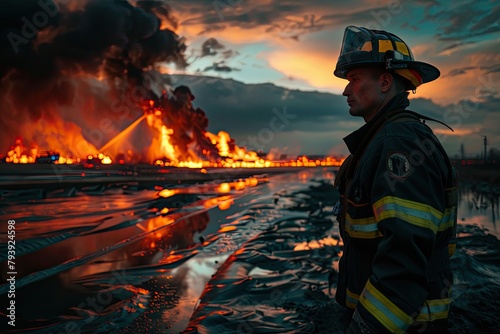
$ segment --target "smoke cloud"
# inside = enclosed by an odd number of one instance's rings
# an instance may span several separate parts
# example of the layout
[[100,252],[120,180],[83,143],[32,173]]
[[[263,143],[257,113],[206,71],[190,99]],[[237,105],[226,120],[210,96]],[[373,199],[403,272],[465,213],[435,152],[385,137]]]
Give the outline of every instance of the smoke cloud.
[[[91,129],[81,135],[98,147],[106,140],[95,135],[98,129],[102,137],[116,130],[138,115],[133,107],[141,100],[155,97],[145,75],[158,62],[168,62],[180,67],[186,66],[184,40],[173,31],[178,25],[167,4],[156,1],[137,1],[132,3],[120,0],[55,1],[51,0],[7,0],[2,2],[2,10],[0,14],[0,98],[3,102],[0,108],[0,153],[5,152],[17,136],[21,136],[28,141],[36,139],[49,131],[58,132],[61,128],[74,131],[75,123],[84,128]],[[62,133],[55,133],[51,142],[53,149],[59,149],[56,136]],[[66,154],[82,154],[74,151],[79,146],[66,147]],[[113,121],[104,132],[101,123],[108,118]]]

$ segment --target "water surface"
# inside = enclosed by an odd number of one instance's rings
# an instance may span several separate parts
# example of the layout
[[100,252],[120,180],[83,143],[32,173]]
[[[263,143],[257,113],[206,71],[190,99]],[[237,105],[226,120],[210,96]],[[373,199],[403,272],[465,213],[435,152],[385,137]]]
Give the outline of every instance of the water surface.
[[[0,287],[2,314],[0,329],[4,332],[71,333],[168,333],[191,332],[294,333],[339,332],[338,319],[340,308],[334,301],[337,263],[341,248],[337,225],[330,211],[338,196],[332,186],[334,172],[330,169],[309,169],[285,174],[192,185],[159,184],[156,188],[111,185],[53,191],[44,200],[26,194],[3,199],[0,205],[2,280]],[[500,250],[496,225],[499,193],[484,184],[464,183],[461,188],[459,213],[460,223],[458,249],[452,260],[455,276],[452,333],[493,332],[500,321]],[[6,310],[8,285],[4,284],[6,277],[6,228],[8,219],[16,220],[16,328],[7,325]]]

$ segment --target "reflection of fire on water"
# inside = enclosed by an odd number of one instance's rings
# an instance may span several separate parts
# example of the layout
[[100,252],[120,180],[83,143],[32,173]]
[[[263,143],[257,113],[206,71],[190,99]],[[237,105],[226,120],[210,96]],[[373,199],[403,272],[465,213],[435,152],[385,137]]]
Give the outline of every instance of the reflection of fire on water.
[[[191,233],[182,232],[184,236],[178,236],[174,239],[178,242],[180,237],[183,247],[188,247],[192,242],[194,233],[203,231],[208,224],[209,218],[207,210],[217,208],[222,211],[229,210],[234,203],[236,194],[241,193],[248,187],[255,187],[259,184],[259,179],[255,177],[248,177],[250,178],[241,179],[230,182],[225,182],[218,184],[205,184],[196,186],[196,193],[202,193],[206,194],[213,193],[217,196],[204,199],[200,199],[192,204],[195,207],[201,207],[199,214],[193,215],[186,211],[181,210],[175,203],[175,201],[168,203],[173,207],[168,207],[168,204],[163,204],[157,208],[155,208],[157,217],[148,220],[144,227],[142,222],[135,225],[145,232],[154,232],[145,241],[146,248],[153,249],[164,247],[165,239],[169,233],[174,233],[170,230],[167,230],[162,228],[181,220],[190,225]],[[175,195],[189,194],[189,190],[179,188],[177,189],[161,189],[157,194],[159,198],[166,199],[172,199]],[[266,182],[270,181],[266,177],[261,177],[260,182]],[[235,227],[229,227],[224,231],[227,231]]]

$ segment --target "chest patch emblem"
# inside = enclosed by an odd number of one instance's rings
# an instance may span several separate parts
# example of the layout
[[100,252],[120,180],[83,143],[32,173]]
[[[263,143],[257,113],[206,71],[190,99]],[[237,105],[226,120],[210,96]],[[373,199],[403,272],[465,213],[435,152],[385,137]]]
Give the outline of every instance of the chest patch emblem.
[[393,153],[388,156],[386,163],[389,172],[392,176],[400,178],[405,177],[410,173],[410,164],[408,158],[404,154],[400,153]]

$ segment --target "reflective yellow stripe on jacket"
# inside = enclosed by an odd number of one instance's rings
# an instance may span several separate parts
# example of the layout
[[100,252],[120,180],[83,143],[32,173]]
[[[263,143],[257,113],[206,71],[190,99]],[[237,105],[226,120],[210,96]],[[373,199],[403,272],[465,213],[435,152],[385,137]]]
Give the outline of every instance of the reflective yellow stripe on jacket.
[[359,299],[359,303],[382,324],[388,330],[393,333],[405,333],[408,327],[416,322],[429,322],[448,318],[450,305],[450,298],[430,300],[426,300],[419,315],[414,319],[399,308],[378,290],[368,281]]
[[443,231],[449,228],[453,228],[455,226],[456,220],[456,208],[454,205],[453,207],[447,208],[444,213],[442,220],[442,221],[439,227],[439,231]]
[[450,298],[445,298],[446,299],[427,300],[424,305],[420,313],[415,320],[421,322],[428,322],[441,319],[447,319],[449,311],[450,305]]
[[382,236],[381,232],[378,229],[378,225],[375,217],[362,218],[356,219],[352,218],[349,214],[346,214],[346,218],[345,231],[352,237],[357,238],[370,239],[380,237]]
[[412,317],[404,312],[391,301],[372,285],[370,281],[368,281],[360,297],[359,302],[362,306],[384,326],[388,330],[392,333],[405,333],[405,331],[414,321]]
[[356,308],[359,299],[359,295],[356,294],[351,292],[347,287],[346,290],[346,306],[352,309]]
[[431,206],[417,202],[390,196],[386,196],[374,203],[373,210],[377,221],[379,222],[388,218],[397,218],[414,225],[429,229],[436,233],[437,233],[444,214],[435,209]]

